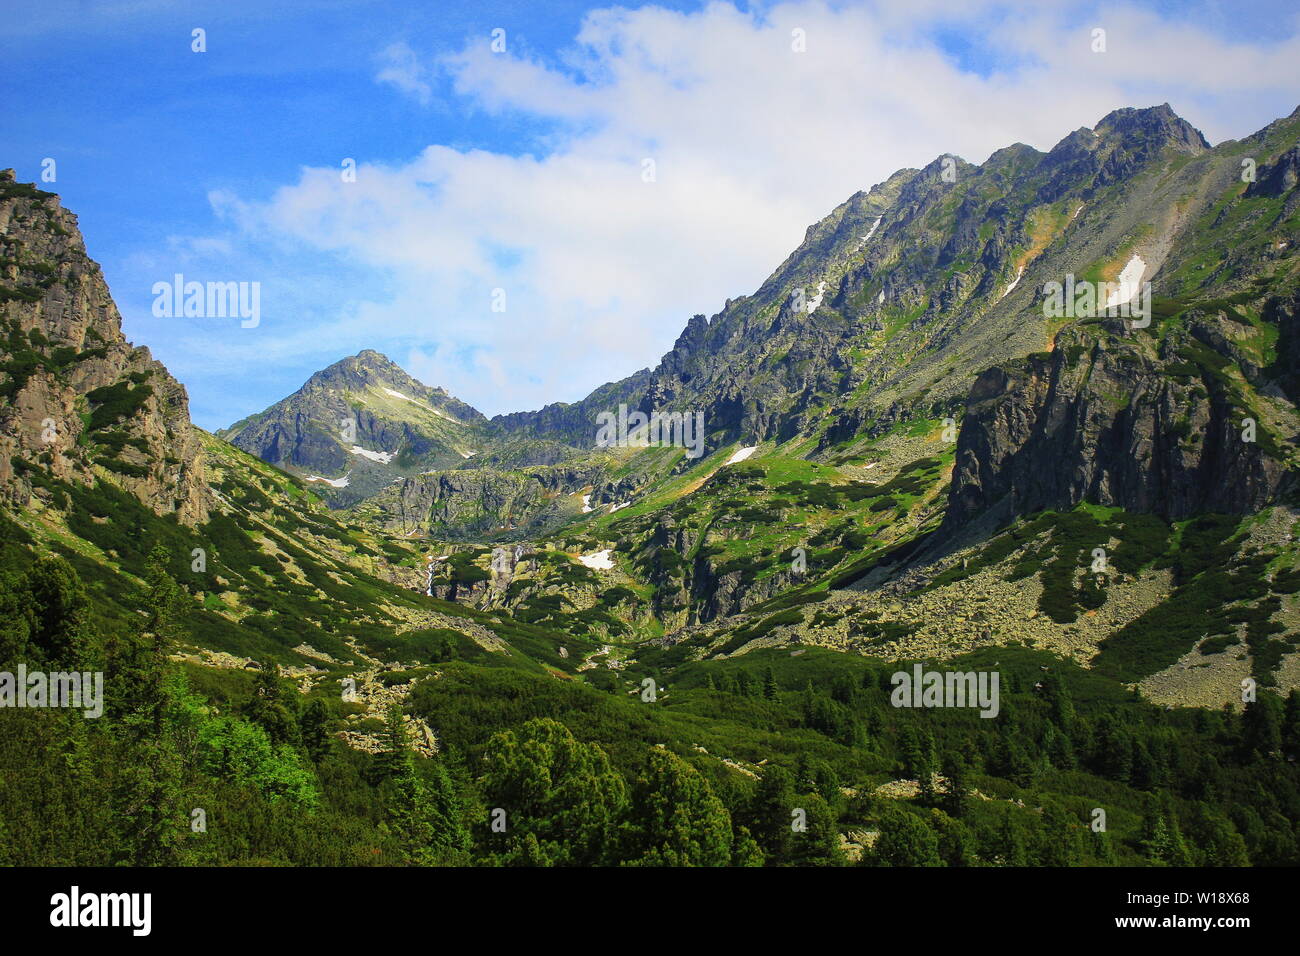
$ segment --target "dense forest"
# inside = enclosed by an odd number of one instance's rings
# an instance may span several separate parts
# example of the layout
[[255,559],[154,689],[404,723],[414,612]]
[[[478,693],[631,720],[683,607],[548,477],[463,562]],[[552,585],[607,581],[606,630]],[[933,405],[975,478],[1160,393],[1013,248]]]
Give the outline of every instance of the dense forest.
[[[58,556],[32,558],[6,520],[0,600],[0,666],[104,672],[108,706],[99,720],[63,709],[9,709],[0,739],[0,863],[24,865],[82,864],[967,866],[1002,865],[1265,865],[1295,862],[1300,811],[1300,694],[1262,694],[1242,712],[1157,708],[1108,678],[1031,650],[1007,648],[977,652],[953,666],[1000,669],[1004,683],[999,720],[961,709],[908,710],[889,706],[890,677],[901,665],[819,649],[767,651],[680,666],[653,701],[611,679],[605,687],[461,659],[454,645],[435,647],[436,676],[415,683],[407,708],[440,729],[437,755],[416,755],[400,707],[390,710],[381,750],[372,754],[341,746],[335,736],[348,704],[337,692],[300,693],[272,661],[255,670],[215,670],[172,661],[168,649],[185,636],[189,607],[176,580],[176,558],[160,545],[148,554],[142,609],[129,625],[105,617],[69,562]],[[759,772],[733,773],[708,756],[710,750],[755,759]],[[891,793],[875,780],[915,781],[915,792]]]

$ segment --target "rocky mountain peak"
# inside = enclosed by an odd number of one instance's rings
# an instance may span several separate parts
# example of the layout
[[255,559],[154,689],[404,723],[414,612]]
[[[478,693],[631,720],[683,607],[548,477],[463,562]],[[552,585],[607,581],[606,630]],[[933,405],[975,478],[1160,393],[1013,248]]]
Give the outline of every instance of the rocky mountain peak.
[[455,467],[478,454],[483,445],[478,430],[487,420],[480,412],[442,389],[425,386],[382,353],[368,348],[314,373],[300,389],[263,411],[217,433],[241,449],[302,476],[323,496],[340,505],[353,503],[408,475],[430,467]]
[[313,381],[324,384],[408,384],[415,381],[403,369],[386,356],[372,349],[364,349],[355,355],[344,358],[315,373],[309,383]]
[[1157,149],[1167,146],[1195,155],[1210,149],[1210,145],[1201,132],[1176,114],[1169,104],[1146,108],[1123,108],[1112,111],[1097,124],[1094,130],[1101,138],[1117,138],[1132,143],[1142,142]]

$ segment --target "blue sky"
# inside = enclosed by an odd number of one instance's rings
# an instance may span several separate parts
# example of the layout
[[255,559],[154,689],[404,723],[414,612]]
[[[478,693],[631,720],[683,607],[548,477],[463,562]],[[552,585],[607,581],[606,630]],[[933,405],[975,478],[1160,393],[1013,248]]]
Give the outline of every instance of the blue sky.
[[[189,389],[194,420],[210,430],[229,424],[295,390],[313,371],[363,348],[374,348],[490,414],[580,398],[594,387],[656,362],[693,312],[716,313],[726,297],[751,292],[800,240],[806,227],[856,190],[948,151],[981,162],[993,149],[1020,140],[1042,149],[1115,107],[1169,102],[1214,141],[1246,134],[1300,105],[1296,12],[1289,3],[944,4],[923,0],[853,3],[593,5],[567,2],[446,4],[371,2],[72,2],[6,3],[0,162],[37,181],[45,157],[57,160],[56,190],[79,217],[92,256],[102,263],[130,339],[149,347]],[[188,279],[261,282],[261,323],[243,330],[237,320],[154,317],[151,288],[179,271]],[[1102,57],[1089,50],[1090,30],[1106,28],[1109,48]],[[206,30],[207,52],[190,51],[195,27]],[[356,183],[339,175],[343,158],[357,160]],[[505,51],[490,49],[493,29],[505,30]],[[791,48],[794,30],[804,31],[805,50]]]

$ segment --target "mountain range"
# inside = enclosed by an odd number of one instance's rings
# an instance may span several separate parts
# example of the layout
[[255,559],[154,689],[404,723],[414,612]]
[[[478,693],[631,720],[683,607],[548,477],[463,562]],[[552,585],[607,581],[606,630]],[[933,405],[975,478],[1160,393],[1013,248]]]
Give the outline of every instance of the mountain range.
[[[21,576],[56,554],[86,586],[104,633],[135,630],[156,578],[149,551],[161,545],[184,596],[184,629],[168,652],[217,708],[247,691],[244,669],[274,667],[328,711],[331,736],[360,762],[391,747],[394,705],[422,759],[448,752],[489,760],[489,733],[520,734],[524,718],[602,713],[565,730],[605,747],[630,780],[633,750],[660,739],[708,781],[728,815],[725,861],[796,853],[751,813],[767,761],[792,764],[796,787],[821,793],[834,858],[870,861],[892,810],[881,809],[907,781],[923,802],[943,759],[916,758],[908,730],[870,697],[893,668],[913,662],[1005,669],[1010,714],[987,759],[973,756],[988,740],[964,737],[992,803],[1044,792],[1072,813],[1112,787],[1122,836],[1093,860],[1171,861],[1142,827],[1183,825],[1223,853],[1276,862],[1294,857],[1297,838],[1285,807],[1253,794],[1226,823],[1169,780],[1224,777],[1288,750],[1300,729],[1300,500],[1300,109],[1244,139],[1214,145],[1166,106],[1117,110],[1043,152],[1014,143],[975,166],[951,155],[901,171],[834,208],[756,291],[691,319],[660,362],[574,402],[490,418],[369,349],[334,363],[267,410],[211,435],[189,423],[187,392],[145,348],[128,344],[103,277],[58,197],[0,173],[0,371],[0,568]],[[700,414],[702,447],[600,439],[602,421]],[[497,861],[564,857],[537,829],[534,844],[475,842],[473,852]],[[453,765],[465,800],[490,801],[500,780]],[[1197,769],[1194,741],[1214,738],[1219,767]],[[1283,801],[1300,799],[1293,772],[1273,769]],[[853,793],[819,779],[806,747]],[[1084,717],[1061,718],[1063,680]],[[1168,780],[1139,778],[1133,761],[1159,764]],[[1256,743],[1262,721],[1277,724],[1278,747]],[[755,697],[745,688],[761,663],[765,688]],[[982,846],[983,862],[1009,862],[1003,851]],[[358,696],[338,701],[338,681],[352,681]],[[543,702],[512,711],[495,697]],[[1155,809],[1153,786],[1179,795]],[[1121,735],[1124,767],[1107,762]]]

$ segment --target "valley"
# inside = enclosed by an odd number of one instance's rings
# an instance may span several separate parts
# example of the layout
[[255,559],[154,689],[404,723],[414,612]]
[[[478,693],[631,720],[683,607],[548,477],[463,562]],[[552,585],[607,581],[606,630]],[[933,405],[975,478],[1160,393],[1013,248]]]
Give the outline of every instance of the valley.
[[[59,197],[0,173],[0,371],[0,662],[103,672],[109,701],[102,721],[49,712],[5,712],[0,748],[14,775],[0,791],[0,863],[359,865],[1264,865],[1296,862],[1300,813],[1300,377],[1300,109],[1243,140],[1213,145],[1167,106],[1117,110],[1044,152],[1015,143],[976,166],[944,155],[856,194],[830,212],[757,290],[691,319],[661,361],[574,403],[490,417],[371,349],[338,360],[273,406],[213,434],[191,424],[186,389],[143,347],[126,342],[108,287]],[[901,709],[890,703],[894,676],[921,668],[992,674],[996,706]],[[1045,307],[1069,277],[1146,296],[1149,318]],[[91,822],[54,840],[47,805]],[[205,808],[209,830],[188,828],[190,807]]]

